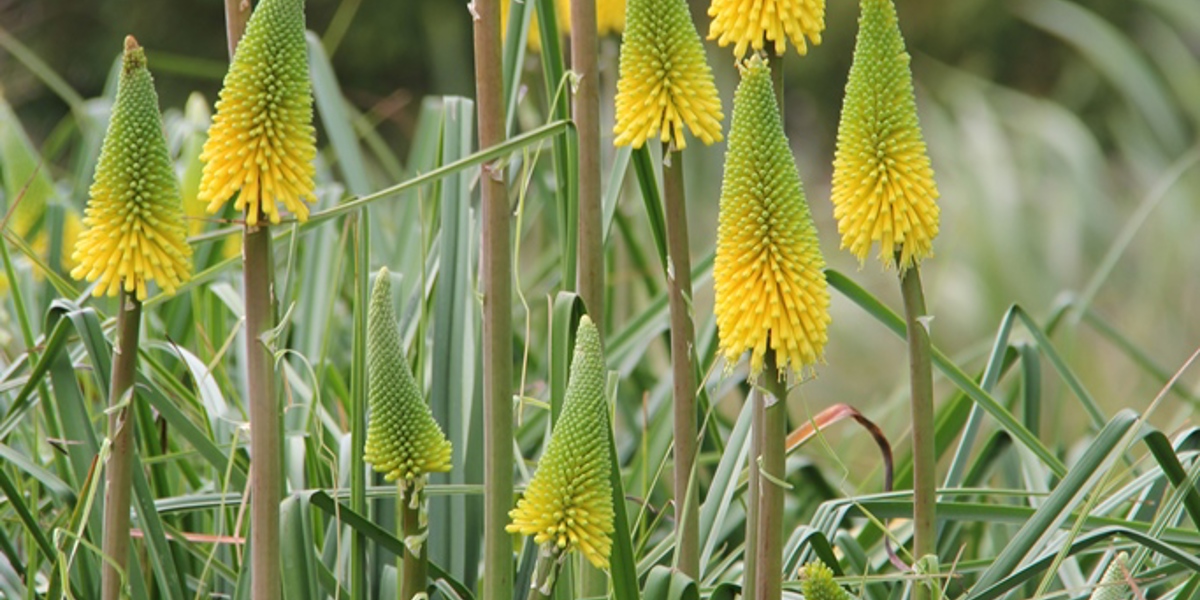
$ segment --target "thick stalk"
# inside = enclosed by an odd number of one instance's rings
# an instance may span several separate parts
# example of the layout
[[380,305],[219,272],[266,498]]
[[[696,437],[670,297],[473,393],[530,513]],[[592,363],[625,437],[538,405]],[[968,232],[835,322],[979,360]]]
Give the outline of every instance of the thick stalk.
[[758,466],[758,459],[761,455],[761,439],[764,420],[765,402],[764,392],[757,385],[753,385],[747,400],[751,405],[752,417],[750,441],[750,459],[746,505],[747,516],[746,523],[742,599],[757,599],[756,574],[759,561],[758,541],[760,515],[759,502],[761,491],[761,479]]
[[109,397],[110,408],[109,421],[110,452],[107,462],[103,530],[103,552],[108,559],[103,566],[101,582],[103,600],[120,600],[129,557],[132,460],[135,449],[134,421],[132,407],[133,397],[132,390],[135,378],[141,309],[141,304],[134,296],[122,291],[119,298],[117,337],[114,347]]
[[761,397],[761,419],[758,433],[760,453],[754,466],[760,470],[758,481],[759,485],[757,534],[756,539],[757,548],[755,580],[756,598],[764,600],[779,600],[782,596],[783,511],[785,491],[785,440],[787,428],[786,400],[787,396],[787,381],[785,376],[777,370],[775,352],[768,349],[761,383],[765,389]]
[[[512,540],[505,528],[513,501],[512,402],[512,341],[510,215],[502,165],[492,162],[482,166],[481,191],[483,241],[482,245],[484,422],[484,576],[482,586],[484,600],[511,600],[513,592]],[[500,20],[500,0],[474,0],[474,50],[479,139],[481,149],[496,145],[504,140]]]
[[[427,559],[426,528],[420,514],[424,507],[424,493],[413,483],[405,495],[405,485],[401,484],[397,500],[400,505],[401,528],[405,546],[402,559],[400,594],[400,600],[412,600],[426,591],[427,581]],[[415,545],[418,552],[412,552]],[[408,543],[411,538],[412,544]]]
[[668,251],[668,270],[667,275],[674,402],[674,495],[676,506],[676,569],[693,578],[699,577],[698,526],[698,501],[692,478],[697,444],[696,381],[691,359],[694,336],[691,314],[692,283],[682,154],[663,144],[663,182]]
[[556,547],[551,544],[544,544],[539,550],[539,556],[536,564],[529,594],[527,600],[550,600],[554,595],[554,589],[562,563],[562,557]]
[[[918,266],[913,266],[900,272],[900,283],[904,306],[909,352],[909,366],[911,397],[913,456],[914,529],[913,555],[917,560],[936,553],[936,457],[934,445],[935,420],[932,390],[931,356],[929,335],[923,320],[926,310]],[[928,600],[933,597],[930,588],[917,582],[913,588],[913,600]]]
[[[271,254],[271,237],[265,219],[261,218],[257,227],[246,226],[243,235],[243,251],[244,297],[246,316],[247,372],[251,455],[253,462],[250,473],[251,503],[251,595],[254,600],[278,600],[281,595],[281,567],[279,541],[279,505],[281,497],[282,461],[280,435],[280,416],[274,391],[273,360],[262,336],[273,328],[273,274]],[[231,61],[250,15],[249,0],[225,0],[228,51]]]
[[604,259],[602,237],[602,225],[600,155],[601,149],[599,115],[599,84],[597,18],[595,0],[571,0],[570,20],[571,30],[571,69],[580,77],[573,97],[572,114],[578,136],[578,222],[577,287],[589,314],[600,332],[604,332]]
[[281,499],[282,470],[281,441],[281,413],[275,392],[272,355],[264,337],[274,327],[271,240],[269,227],[261,225],[245,229],[243,243],[245,309],[246,313],[247,367],[249,403],[251,466],[250,472],[252,600],[279,600],[281,591],[281,577],[279,507]]

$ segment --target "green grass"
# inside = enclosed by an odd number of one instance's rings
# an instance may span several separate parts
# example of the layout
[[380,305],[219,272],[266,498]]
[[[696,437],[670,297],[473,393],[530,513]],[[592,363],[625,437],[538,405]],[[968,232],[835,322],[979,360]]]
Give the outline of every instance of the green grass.
[[[1200,9],[1191,0],[1138,0],[1119,10],[1072,0],[1015,3],[1003,18],[1013,37],[956,54],[965,42],[924,32],[916,3],[899,3],[918,31],[910,38],[921,116],[942,195],[943,232],[922,271],[931,312],[939,479],[939,585],[949,598],[1087,598],[1112,557],[1124,549],[1144,597],[1184,600],[1200,590],[1200,433],[1194,415],[1200,396],[1193,364],[1200,324],[1195,317],[1199,178]],[[347,8],[336,28],[310,18],[309,45],[318,120],[317,203],[308,222],[275,226],[278,385],[283,390],[285,598],[396,598],[395,488],[361,469],[362,409],[355,346],[364,333],[354,307],[371,271],[388,266],[408,357],[455,451],[455,470],[429,484],[431,584],[443,598],[478,598],[483,501],[479,165],[499,158],[507,172],[516,244],[513,344],[518,490],[530,478],[562,396],[578,304],[574,294],[574,144],[562,50],[549,43],[539,57],[510,42],[503,53],[509,141],[496,148],[477,148],[471,99],[431,94],[412,104],[408,134],[396,137],[340,80],[322,40],[351,39],[370,16],[367,6]],[[99,550],[108,380],[116,305],[69,278],[64,235],[85,201],[113,89],[95,97],[78,91],[16,31],[0,30],[5,76],[45,85],[67,112],[52,128],[34,122],[18,96],[0,96],[0,193],[4,199],[4,293],[0,306],[0,599],[95,598],[102,562]],[[605,316],[618,506],[610,597],[732,599],[742,580],[750,412],[743,409],[746,367],[715,359],[711,272],[720,147],[700,148],[687,161],[702,434],[698,457],[701,575],[694,581],[671,571],[674,525],[665,224],[655,151],[605,150],[601,178],[609,289]],[[854,428],[830,428],[788,456],[782,581],[786,597],[799,598],[798,571],[808,560],[824,559],[854,598],[905,598],[907,580],[887,560],[886,536],[910,562],[911,469],[902,319],[893,277],[840,251],[827,197],[834,122],[822,97],[839,98],[855,27],[846,7],[831,6],[826,41],[803,59],[788,55],[789,129],[825,250],[834,300],[827,360],[788,405],[789,431],[836,402],[851,404],[880,426],[896,450],[896,490],[884,493],[879,453]],[[240,257],[222,254],[233,224],[213,217],[194,237],[197,276],[174,297],[146,301],[136,401],[139,465],[134,471],[134,556],[128,574],[133,599],[247,598],[244,500],[248,469]],[[170,147],[182,171],[205,128],[179,106],[163,106]],[[1031,48],[1049,49],[1052,67],[1031,68],[1032,83],[976,66]],[[515,581],[528,581],[537,548],[514,539]],[[710,52],[723,94],[733,90],[727,49]],[[970,9],[934,3],[929,10],[949,24],[968,22]],[[558,593],[569,599],[579,581],[568,561]],[[549,14],[554,2],[534,2],[511,14]],[[509,39],[523,39],[528,21],[510,23]]]

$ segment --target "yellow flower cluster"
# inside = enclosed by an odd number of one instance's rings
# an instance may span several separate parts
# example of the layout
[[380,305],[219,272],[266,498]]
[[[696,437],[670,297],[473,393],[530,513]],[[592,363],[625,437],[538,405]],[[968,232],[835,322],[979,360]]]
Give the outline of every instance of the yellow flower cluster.
[[819,559],[808,563],[801,569],[801,592],[805,600],[849,600],[850,596],[834,579],[832,570]]
[[170,295],[191,276],[191,249],[187,242],[179,189],[167,149],[157,96],[143,50],[131,36],[126,38],[122,69],[110,123],[104,139],[83,223],[85,229],[78,237],[72,258],[78,265],[70,272],[73,278],[100,282],[94,289],[94,295],[116,295],[121,288],[143,301],[148,295],[148,282],[153,280]]
[[747,350],[751,351],[751,375],[761,373],[768,348],[775,350],[780,371],[789,366],[797,370],[820,361],[827,338],[830,300],[819,243],[775,99],[769,66],[756,54],[740,65],[742,80],[735,93],[733,117],[721,191],[718,236],[714,267],[715,307],[720,351],[731,366]]
[[209,213],[215,213],[237,193],[235,208],[246,211],[246,222],[253,227],[264,214],[273,224],[280,221],[280,203],[301,221],[307,220],[308,208],[304,201],[314,201],[315,132],[312,123],[312,98],[308,71],[303,0],[263,0],[251,16],[244,36],[239,43],[216,105],[216,114],[200,158],[205,162],[198,198],[206,203]]
[[[624,30],[626,0],[596,0],[598,35],[602,36],[610,34],[618,35]],[[569,35],[570,31],[570,0],[555,0],[555,10],[559,33]],[[527,46],[531,51],[540,53],[542,47],[539,28],[536,14],[532,14],[527,36]],[[510,12],[510,0],[501,0],[501,30],[507,32],[508,17]],[[527,10],[535,11],[534,3],[538,0],[514,0],[518,2],[529,3]]]
[[775,55],[782,55],[786,52],[787,40],[791,40],[798,53],[804,56],[807,52],[807,39],[814,45],[821,44],[821,33],[825,28],[825,0],[712,0],[708,13],[711,18],[708,40],[716,39],[721,47],[734,43],[734,55],[741,58],[749,48],[761,52],[767,42],[773,42]]
[[616,99],[615,145],[639,148],[650,138],[659,135],[662,142],[673,141],[676,150],[686,147],[683,131],[685,125],[707,145],[722,140],[721,124],[723,113],[711,70],[706,61],[702,43],[693,25],[685,0],[629,0],[626,28],[620,54],[620,71]]
[[411,373],[404,353],[392,304],[389,271],[383,267],[377,277],[372,293],[369,310],[367,362],[369,418],[364,460],[389,481],[399,480],[404,484],[423,485],[423,477],[432,472],[448,472],[451,468],[452,447],[432,415]]
[[590,319],[585,315],[579,324],[563,409],[535,474],[518,505],[509,513],[514,522],[506,527],[509,532],[533,536],[537,544],[552,544],[562,553],[577,549],[597,568],[608,568],[614,530],[607,402],[604,394],[606,370],[598,332]]
[[932,242],[939,230],[938,192],[918,120],[908,55],[898,24],[895,8],[891,0],[862,0],[858,35],[839,126],[832,189],[832,201],[843,246],[864,262],[874,242],[880,242],[880,258],[886,268],[898,263],[900,269],[907,269],[932,254]]

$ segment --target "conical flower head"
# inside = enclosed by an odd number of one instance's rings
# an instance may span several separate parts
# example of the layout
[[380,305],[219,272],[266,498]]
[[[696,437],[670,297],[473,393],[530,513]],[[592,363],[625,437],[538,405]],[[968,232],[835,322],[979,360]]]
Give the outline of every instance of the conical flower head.
[[436,422],[411,373],[404,352],[391,299],[389,272],[384,268],[380,272],[374,285],[369,309],[367,361],[369,418],[364,460],[389,481],[400,480],[402,484],[422,485],[428,473],[449,471],[451,467],[451,445]]
[[515,509],[509,513],[514,522],[507,527],[509,532],[532,535],[537,544],[553,544],[561,553],[578,549],[596,568],[607,568],[612,544],[613,511],[609,447],[608,412],[604,393],[606,369],[598,333],[591,320],[585,315],[579,324],[563,409],[533,478]]
[[807,54],[807,40],[818,46],[821,42],[821,34],[825,26],[825,0],[712,0],[708,13],[711,19],[708,39],[716,39],[721,47],[733,43],[735,57],[742,57],[749,48],[761,52],[767,42],[773,42],[774,54],[782,56],[785,52],[789,38],[800,55]]
[[103,143],[83,223],[85,230],[78,236],[72,258],[78,264],[71,272],[72,278],[98,281],[94,295],[116,295],[121,287],[141,300],[147,298],[149,281],[153,280],[169,295],[191,276],[191,249],[187,242],[179,188],[167,149],[157,96],[142,47],[130,35],[125,41],[123,64],[110,122]]
[[1131,596],[1127,579],[1129,554],[1121,551],[1111,562],[1106,569],[1099,583],[1091,595],[1089,600],[1125,600]]
[[252,226],[257,224],[261,212],[274,224],[280,221],[280,203],[301,221],[307,220],[308,208],[304,200],[314,201],[315,132],[312,123],[312,99],[307,60],[303,0],[262,0],[250,18],[245,34],[239,43],[216,104],[216,113],[201,155],[205,163],[199,195],[213,214],[237,193],[236,209],[246,211],[246,221]]
[[918,120],[908,55],[898,24],[895,8],[891,0],[862,0],[856,47],[847,85],[838,133],[832,189],[832,201],[843,246],[864,262],[874,242],[880,242],[880,258],[886,268],[899,262],[899,268],[905,269],[932,254],[932,243],[939,229],[938,192]]
[[832,570],[822,562],[818,560],[806,564],[801,571],[801,592],[806,600],[849,600],[850,596],[844,589],[835,582]]
[[820,361],[826,341],[830,300],[819,243],[775,99],[769,66],[756,54],[739,66],[743,77],[735,93],[733,117],[721,191],[718,236],[714,267],[715,309],[721,353],[732,366],[746,350],[751,350],[751,374],[756,375],[762,371],[768,346],[775,350],[780,371],[790,364],[796,371]]
[[646,140],[657,134],[663,142],[672,141],[678,150],[686,146],[683,132],[685,125],[707,145],[721,140],[721,106],[711,71],[707,63],[701,41],[695,29],[685,0],[628,0],[626,27],[620,52],[620,74],[616,99],[615,145],[640,148]]

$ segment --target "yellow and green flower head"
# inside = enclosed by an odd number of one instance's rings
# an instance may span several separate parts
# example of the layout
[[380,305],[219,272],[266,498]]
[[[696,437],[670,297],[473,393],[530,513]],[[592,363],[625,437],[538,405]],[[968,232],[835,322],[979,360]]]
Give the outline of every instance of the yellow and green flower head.
[[781,373],[789,365],[796,371],[820,361],[827,338],[830,300],[818,238],[778,110],[769,67],[757,53],[739,66],[743,78],[734,95],[733,121],[725,161],[714,272],[715,308],[720,350],[729,365],[735,364],[746,350],[751,351],[751,375],[761,373],[768,346],[775,351]]
[[369,422],[363,459],[389,481],[399,480],[402,485],[422,486],[426,474],[451,470],[451,445],[435,420],[412,375],[404,352],[392,303],[388,271],[384,267],[376,278],[369,308],[367,360],[368,364]]
[[708,13],[712,17],[708,39],[716,39],[721,47],[733,43],[735,57],[742,57],[749,48],[761,52],[767,42],[772,42],[775,55],[785,54],[789,38],[799,54],[806,55],[809,41],[814,45],[821,44],[821,34],[825,26],[825,0],[712,0]]
[[1114,558],[1106,569],[1100,581],[1088,600],[1124,600],[1130,596],[1127,578],[1129,556],[1127,552],[1121,552]]
[[578,549],[596,568],[607,568],[612,544],[613,513],[607,406],[604,393],[606,368],[597,330],[589,318],[584,315],[579,324],[563,410],[554,428],[548,447],[538,463],[537,470],[516,508],[509,513],[514,522],[507,527],[508,532],[531,536],[537,544],[552,544],[560,553]]
[[130,35],[125,40],[123,65],[110,121],[103,143],[83,222],[84,231],[78,236],[72,258],[78,265],[70,272],[73,278],[99,282],[94,289],[94,295],[116,295],[121,288],[143,301],[148,295],[148,281],[153,280],[169,295],[190,277],[191,249],[187,242],[179,188],[167,149],[157,96],[143,50]]
[[822,562],[818,560],[806,564],[801,571],[801,591],[805,600],[850,600],[849,594],[835,582],[832,570]]
[[312,98],[308,71],[303,0],[262,0],[248,22],[245,35],[238,44],[216,106],[216,114],[200,158],[205,162],[199,195],[210,213],[215,213],[236,194],[236,209],[245,210],[247,223],[252,226],[258,223],[260,213],[267,216],[272,224],[280,222],[280,204],[302,221],[307,220],[308,208],[304,200],[314,201],[315,132],[312,123]]
[[880,242],[880,258],[886,268],[898,263],[900,269],[907,269],[932,254],[932,242],[939,230],[938,191],[918,120],[908,54],[898,25],[895,8],[891,0],[862,0],[856,47],[847,85],[838,134],[832,189],[832,200],[843,248],[848,248],[863,263],[875,241]]
[[701,41],[693,25],[685,0],[628,0],[627,22],[620,53],[620,73],[616,98],[615,145],[639,148],[649,139],[657,135],[664,142],[672,141],[676,150],[685,148],[684,125],[707,145],[722,140],[721,123],[723,116],[711,69],[707,63]]

